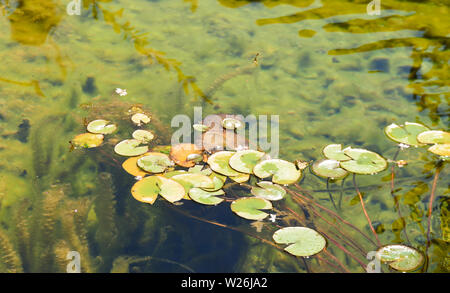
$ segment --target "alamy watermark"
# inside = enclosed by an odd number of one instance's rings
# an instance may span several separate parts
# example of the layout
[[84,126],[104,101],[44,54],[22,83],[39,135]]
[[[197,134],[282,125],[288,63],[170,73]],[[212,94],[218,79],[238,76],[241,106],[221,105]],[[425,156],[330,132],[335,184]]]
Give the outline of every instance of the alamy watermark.
[[377,251],[369,251],[367,254],[366,258],[371,261],[367,264],[366,268],[366,272],[369,273],[381,273],[381,263],[379,259],[376,256]]
[[81,12],[82,0],[74,0],[70,1],[66,8],[66,11],[68,15],[81,15]]
[[80,253],[77,251],[69,251],[66,256],[66,260],[70,260],[71,261],[67,264],[66,271],[68,273],[81,273],[81,262]]
[[[209,115],[202,120],[202,107],[194,107],[194,119],[193,123],[188,115],[182,114],[174,116],[171,122],[171,127],[178,128],[173,134],[171,138],[171,144],[176,145],[182,143],[193,143],[202,149],[204,148],[211,151],[230,150],[240,150],[247,149],[260,150],[269,154],[270,158],[277,158],[279,154],[279,115],[270,115],[270,121],[268,115],[260,115],[257,117],[251,114],[244,117],[241,115]],[[233,130],[224,130],[223,121],[227,118],[234,119],[242,123],[242,127],[237,127]],[[192,138],[192,125],[199,123],[209,127],[207,132],[194,131]]]
[[381,0],[372,0],[367,6],[367,14],[371,16],[374,15],[380,15],[381,13]]

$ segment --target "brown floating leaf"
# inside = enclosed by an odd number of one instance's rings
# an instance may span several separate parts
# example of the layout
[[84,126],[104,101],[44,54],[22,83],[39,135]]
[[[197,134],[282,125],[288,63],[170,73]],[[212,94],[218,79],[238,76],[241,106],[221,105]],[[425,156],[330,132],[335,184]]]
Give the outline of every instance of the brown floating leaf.
[[172,146],[170,153],[170,158],[178,165],[184,167],[193,167],[197,161],[203,159],[203,153],[196,145],[188,143],[183,143],[176,145]]

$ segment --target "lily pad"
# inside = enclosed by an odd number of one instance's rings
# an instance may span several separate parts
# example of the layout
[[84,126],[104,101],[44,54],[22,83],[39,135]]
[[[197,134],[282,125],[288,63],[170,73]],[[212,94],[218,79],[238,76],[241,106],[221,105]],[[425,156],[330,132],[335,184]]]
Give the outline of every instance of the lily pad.
[[283,244],[291,244],[285,248],[285,251],[297,256],[306,257],[314,255],[318,253],[324,249],[326,245],[326,241],[324,237],[316,231],[312,229],[305,227],[288,227],[277,230],[273,235],[273,238],[276,243]]
[[120,142],[115,146],[114,151],[118,154],[124,156],[136,156],[141,155],[147,152],[148,150],[148,146],[140,146],[141,142],[139,140],[133,139],[127,139]]
[[238,183],[243,183],[248,181],[250,177],[250,174],[246,174],[244,173],[242,174],[241,174],[237,176],[233,176],[229,177],[232,181],[234,181]]
[[244,198],[240,198],[236,200],[231,203],[231,207],[232,211],[241,217],[251,220],[261,220],[267,217],[269,215],[262,210],[272,209],[272,205],[270,201],[262,198],[250,197],[246,197]]
[[167,178],[170,178],[176,175],[185,174],[186,174],[188,173],[184,170],[175,170],[167,172],[161,175]]
[[244,150],[236,152],[229,160],[229,165],[238,172],[250,174],[253,173],[253,169],[265,154],[264,152],[261,152],[253,150]]
[[136,177],[143,177],[149,174],[149,172],[147,172],[138,167],[137,162],[142,156],[138,156],[134,157],[131,157],[124,161],[122,164],[123,169],[130,174]]
[[223,195],[224,191],[220,189],[220,190],[209,192],[204,190],[200,188],[191,188],[189,191],[189,197],[193,200],[199,203],[207,205],[216,205],[222,202],[224,199],[217,197],[217,195]]
[[102,144],[104,137],[102,134],[84,133],[82,134],[75,136],[71,142],[74,147],[76,148],[80,147],[81,148],[91,148],[96,147]]
[[258,187],[253,187],[251,190],[251,194],[252,194],[257,197],[263,198],[271,201],[275,201],[283,199],[286,194],[286,193],[285,189],[278,185],[268,181],[262,181],[257,183]]
[[212,129],[204,133],[194,142],[198,147],[207,151],[207,152],[214,153],[218,151],[229,150],[234,150],[232,151],[248,149],[248,142],[244,136],[238,134],[233,131],[229,130],[222,130]]
[[166,154],[169,154],[172,146],[170,145],[159,145],[152,148],[153,153],[154,152],[158,152]]
[[171,179],[172,179],[180,183],[185,189],[187,193],[188,193],[190,189],[195,187],[198,188],[213,188],[214,186],[213,180],[209,177],[205,175],[196,173],[187,173],[183,174],[179,174],[171,177]]
[[167,200],[172,203],[181,200],[185,195],[185,190],[182,185],[175,181],[161,176],[150,176],[136,182],[131,189],[131,193],[136,200],[147,203],[152,204],[156,201],[158,194],[165,198]]
[[147,143],[154,139],[154,135],[151,131],[139,129],[137,130],[136,130],[132,133],[132,137],[137,140],[141,141],[141,143]]
[[417,140],[421,143],[428,144],[450,144],[450,133],[448,132],[437,130],[432,130],[430,131],[426,131],[421,133],[417,136]]
[[193,144],[187,143],[183,143],[172,146],[170,153],[170,158],[178,165],[184,167],[192,167],[199,161],[203,161],[203,152]]
[[215,187],[209,188],[201,188],[204,189],[206,191],[210,192],[219,190],[220,189],[223,187],[225,182],[227,178],[226,176],[219,174],[215,172],[210,172],[212,173],[208,176],[212,179],[214,186]]
[[374,174],[384,170],[387,166],[387,163],[385,159],[376,153],[374,152],[363,149],[346,148],[344,151],[347,156],[351,158],[351,161],[346,161],[340,162],[340,166],[344,169],[350,172],[358,174]]
[[141,113],[137,113],[133,115],[132,115],[131,119],[133,123],[134,123],[138,126],[141,126],[142,124],[146,124],[150,122],[150,117],[145,114]]
[[432,146],[427,150],[437,155],[441,156],[446,157],[450,156],[450,144],[437,144]]
[[341,144],[329,144],[331,145],[327,145],[322,151],[325,157],[329,159],[340,161],[346,161],[351,159],[344,153],[344,152]]
[[294,183],[299,179],[301,175],[301,171],[296,168],[295,164],[284,160],[278,159],[269,159],[259,163],[254,167],[253,172],[257,177],[261,178],[265,178],[273,175],[272,182],[279,184],[290,184]]
[[229,162],[230,158],[235,154],[235,152],[227,151],[222,151],[215,153],[209,157],[207,162],[212,170],[223,175],[228,176],[239,176],[241,173],[235,170],[230,167]]
[[233,118],[225,118],[222,120],[222,124],[223,128],[230,130],[238,129],[243,127],[245,125],[240,120]]
[[341,179],[348,175],[348,171],[345,170],[340,167],[340,162],[336,160],[328,159],[324,159],[316,161],[312,164],[311,168],[314,174],[326,178],[337,179]]
[[87,125],[87,130],[92,133],[97,134],[110,134],[117,130],[117,126],[114,124],[109,124],[109,121],[100,119],[99,120],[95,120],[91,122]]
[[403,245],[397,244],[392,245],[388,245],[381,248],[377,251],[375,256],[379,260],[383,262],[388,262],[390,267],[396,270],[401,271],[411,271],[415,270],[421,266],[424,261],[424,257],[420,252],[413,248]]
[[152,153],[148,153],[144,156],[138,159],[137,164],[139,167],[145,171],[152,173],[160,173],[164,172],[167,168],[173,166],[173,163],[167,155],[162,153],[150,152]]
[[421,124],[417,123],[405,122],[404,125],[398,125],[393,123],[385,128],[385,134],[392,140],[396,142],[405,144],[413,146],[421,146],[422,144],[417,141],[417,135],[430,129]]

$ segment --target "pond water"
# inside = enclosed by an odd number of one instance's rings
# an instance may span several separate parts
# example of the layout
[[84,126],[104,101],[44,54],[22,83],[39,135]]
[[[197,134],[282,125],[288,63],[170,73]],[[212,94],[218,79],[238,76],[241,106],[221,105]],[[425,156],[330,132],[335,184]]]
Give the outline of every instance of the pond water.
[[[130,190],[136,180],[120,166],[126,158],[113,153],[114,144],[129,137],[134,128],[128,112],[132,107],[145,109],[153,117],[147,127],[155,132],[157,138],[151,146],[170,144],[171,136],[180,127],[171,127],[172,118],[186,114],[194,123],[194,109],[201,109],[204,118],[207,114],[228,114],[261,117],[278,117],[279,137],[272,135],[279,148],[279,159],[313,161],[323,158],[322,149],[328,144],[340,144],[377,152],[387,159],[405,160],[408,164],[401,168],[389,161],[389,167],[376,175],[355,175],[366,209],[381,244],[404,244],[416,249],[426,256],[426,262],[417,271],[448,272],[450,268],[449,243],[449,166],[424,147],[403,149],[396,157],[398,146],[383,133],[390,123],[418,122],[432,129],[448,131],[450,73],[449,68],[449,2],[445,0],[414,1],[402,0],[381,0],[380,14],[367,13],[368,0],[274,0],[252,1],[228,0],[153,0],[83,0],[79,13],[68,14],[69,0],[1,0],[0,8],[0,272],[66,272],[68,251],[76,251],[80,254],[81,272],[363,272],[368,262],[367,253],[378,249],[351,178],[329,182],[314,175],[306,167],[298,188],[287,186],[302,196],[314,198],[314,204],[300,204],[292,193],[282,202],[274,203],[275,223],[267,219],[256,222],[241,218],[232,212],[228,201],[212,207],[186,200],[174,206],[160,197],[151,205],[134,200]],[[327,238],[327,249],[309,258],[294,257],[283,250],[284,244],[275,245],[271,235],[277,228],[304,225],[315,229]],[[110,136],[98,148],[73,150],[69,142],[78,134],[86,132],[86,123],[96,119],[106,119],[118,124],[119,130]],[[225,191],[228,198],[250,195],[249,190],[241,186],[231,186]],[[370,240],[354,229],[315,204],[332,211],[362,231]],[[434,200],[430,218],[428,206],[433,192]],[[117,88],[126,90],[126,96],[115,93]],[[383,272],[395,272],[384,264]],[[340,208],[335,209],[329,193]],[[429,218],[432,230],[427,233]]]

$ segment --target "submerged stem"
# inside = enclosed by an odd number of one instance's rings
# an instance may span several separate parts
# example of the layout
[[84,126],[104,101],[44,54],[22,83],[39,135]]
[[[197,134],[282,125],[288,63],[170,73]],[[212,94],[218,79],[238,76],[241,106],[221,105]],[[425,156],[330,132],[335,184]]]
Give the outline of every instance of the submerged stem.
[[330,199],[330,201],[331,201],[333,205],[337,212],[338,210],[338,209],[335,202],[333,197],[330,191],[329,190],[329,178],[327,178],[326,184],[326,188],[327,188]]
[[443,165],[441,165],[436,168],[436,170],[435,175],[433,180],[431,193],[428,206],[428,220],[427,226],[428,224],[427,233],[427,250],[430,245],[431,239],[431,217],[433,204],[437,182],[442,166]]
[[365,208],[365,207],[362,195],[360,192],[356,183],[356,175],[357,174],[353,173],[353,183],[358,195],[360,199],[361,205],[366,218],[373,233],[376,239],[379,248],[380,246],[381,248],[381,244],[380,242],[377,234],[373,226],[369,216]]

